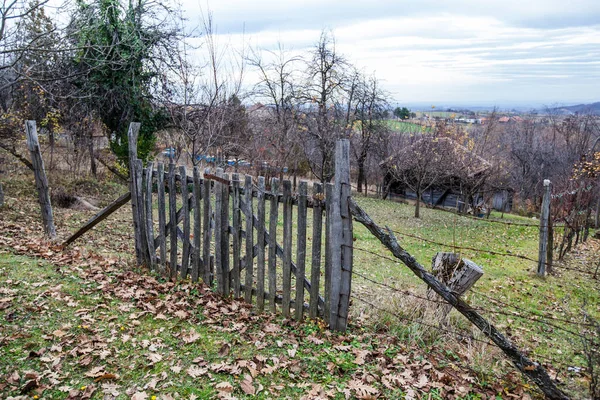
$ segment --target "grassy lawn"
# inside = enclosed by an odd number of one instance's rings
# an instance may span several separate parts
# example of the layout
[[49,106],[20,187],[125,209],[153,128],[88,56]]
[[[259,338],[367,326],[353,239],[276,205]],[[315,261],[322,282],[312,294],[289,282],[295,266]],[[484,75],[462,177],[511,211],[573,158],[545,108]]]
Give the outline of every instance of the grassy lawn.
[[[332,335],[317,321],[299,324],[268,314],[259,316],[242,303],[218,300],[202,286],[181,283],[173,284],[133,271],[133,244],[130,207],[122,208],[63,254],[40,241],[41,234],[30,176],[4,182],[8,202],[0,214],[0,314],[0,391],[18,396],[32,379],[36,386],[26,390],[26,395],[62,399],[77,390],[80,397],[93,389],[95,398],[114,393],[125,399],[138,393],[165,398],[181,396],[202,398],[251,396],[252,389],[259,398],[301,398],[316,390],[336,399],[345,397],[344,386],[352,397],[375,391],[383,398],[397,398],[410,393],[444,399],[451,389],[430,384],[453,372],[455,398],[479,398],[480,393],[537,393],[520,378],[496,348],[477,342],[457,340],[457,336],[422,325],[429,321],[424,302],[425,286],[403,265],[385,258],[390,254],[364,227],[354,223],[354,271],[393,288],[389,289],[353,276],[353,294],[394,313],[379,312],[358,300],[351,303],[351,332],[345,336]],[[397,232],[398,242],[428,269],[436,252],[455,250],[483,267],[485,274],[465,298],[530,356],[560,378],[564,388],[581,395],[587,382],[585,370],[572,372],[567,367],[585,367],[580,335],[591,335],[587,326],[576,325],[583,320],[582,308],[596,318],[600,317],[600,285],[590,275],[562,267],[593,271],[600,247],[595,239],[581,245],[557,268],[557,274],[541,279],[535,275],[536,263],[523,259],[490,254],[486,250],[537,258],[537,227],[491,223],[463,217],[446,212],[422,208],[422,218],[414,219],[411,205],[356,196],[358,202],[375,221]],[[59,236],[64,239],[95,212],[54,208]],[[93,191],[102,206],[128,189],[120,185],[94,183],[81,191]],[[452,313],[451,328],[484,339],[462,316]],[[430,363],[440,375],[427,374],[428,385],[419,381],[424,362]],[[504,220],[536,224],[535,220],[504,214]],[[408,370],[406,378],[389,383],[389,377]],[[307,249],[310,249],[312,219],[309,212]],[[447,245],[443,246],[410,237],[407,233]],[[481,251],[456,250],[455,246],[468,246]],[[278,229],[282,233],[281,208]]]
[[406,121],[391,120],[387,120],[386,122],[389,128],[394,131],[398,132],[407,133],[430,132],[432,127],[421,125]]

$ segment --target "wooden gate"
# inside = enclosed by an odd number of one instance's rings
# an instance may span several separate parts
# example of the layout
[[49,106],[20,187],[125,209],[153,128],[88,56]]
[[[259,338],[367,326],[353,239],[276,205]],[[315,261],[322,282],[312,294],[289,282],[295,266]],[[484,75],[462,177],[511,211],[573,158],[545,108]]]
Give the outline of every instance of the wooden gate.
[[310,318],[323,317],[334,330],[345,330],[348,316],[352,262],[352,226],[348,203],[350,193],[349,176],[349,143],[339,145],[340,171],[334,184],[313,183],[310,192],[308,182],[300,181],[297,193],[293,193],[291,181],[273,178],[267,183],[264,177],[253,178],[247,174],[242,181],[238,173],[230,175],[218,167],[215,172],[180,166],[149,163],[144,167],[135,150],[139,125],[132,124],[129,131],[132,206],[137,262],[171,279],[191,279],[194,283],[200,279],[224,296],[244,297],[245,301],[256,304],[258,310],[281,311],[284,316],[301,320],[306,312]]

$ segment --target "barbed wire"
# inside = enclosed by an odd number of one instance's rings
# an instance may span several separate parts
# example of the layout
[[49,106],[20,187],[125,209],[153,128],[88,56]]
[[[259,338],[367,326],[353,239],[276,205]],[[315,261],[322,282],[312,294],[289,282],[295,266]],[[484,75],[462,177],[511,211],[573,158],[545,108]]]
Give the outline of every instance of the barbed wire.
[[466,333],[441,327],[441,326],[430,324],[399,314],[387,309],[377,306],[369,301],[351,294],[350,297],[351,298],[366,304],[378,311],[386,313],[395,317],[401,320],[404,320],[430,328],[446,333],[455,335],[475,341],[488,345],[495,346],[492,342],[480,339]]
[[[539,264],[539,260],[520,254],[516,254],[484,249],[479,249],[472,247],[455,245],[436,241],[412,234],[392,229],[389,230],[399,235],[410,237],[415,239],[445,247],[462,250],[470,250],[478,253],[495,255],[503,257],[511,257],[526,260],[534,263]],[[594,275],[593,272],[565,266],[547,262],[544,262],[545,265],[550,268],[568,270],[579,272],[585,274]]]
[[[571,334],[578,337],[586,339],[583,335],[543,320],[535,319],[516,313],[510,313],[499,310],[488,309],[476,306],[471,306],[476,310],[490,313],[494,313],[522,319],[540,324],[544,324]],[[410,296],[433,303],[442,304],[451,304],[447,302],[431,299],[411,292],[405,289],[398,289],[382,282],[377,281],[357,272],[353,270],[352,274],[372,283],[378,285],[394,292]],[[586,324],[550,317],[544,316],[542,317],[565,323],[569,325],[580,327],[583,326],[595,326],[592,324]],[[398,261],[365,249],[352,246],[347,246],[360,251],[363,251],[374,254],[387,260],[398,262]],[[519,310],[533,316],[540,317],[540,315],[531,311],[522,308]],[[496,300],[490,297],[485,296],[491,300]]]

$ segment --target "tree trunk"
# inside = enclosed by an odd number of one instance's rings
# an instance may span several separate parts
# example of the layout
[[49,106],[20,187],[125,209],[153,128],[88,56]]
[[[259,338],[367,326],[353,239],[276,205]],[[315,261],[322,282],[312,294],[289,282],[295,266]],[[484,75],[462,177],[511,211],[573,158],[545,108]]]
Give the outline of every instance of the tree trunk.
[[94,134],[90,133],[88,148],[89,150],[90,164],[91,172],[95,179],[96,177],[97,179],[97,170],[96,161],[94,153],[94,146],[93,135]]
[[54,133],[50,130],[48,134],[49,135],[50,153],[50,157],[49,170],[53,170],[53,162],[55,146],[55,140]]
[[420,188],[417,188],[416,195],[416,200],[414,217],[416,218],[420,218],[420,204],[421,192]]
[[361,157],[359,157],[357,162],[358,166],[357,189],[357,193],[362,193],[362,190],[365,179],[365,159],[361,154]]

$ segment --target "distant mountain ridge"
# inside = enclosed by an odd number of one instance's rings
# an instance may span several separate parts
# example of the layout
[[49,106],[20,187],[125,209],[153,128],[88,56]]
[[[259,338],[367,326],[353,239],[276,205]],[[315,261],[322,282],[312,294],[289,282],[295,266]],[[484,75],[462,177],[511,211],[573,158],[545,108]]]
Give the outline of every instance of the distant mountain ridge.
[[596,115],[600,115],[600,102],[597,102],[589,104],[581,104],[569,106],[557,107],[553,108],[552,110],[562,114],[588,113],[591,113]]

